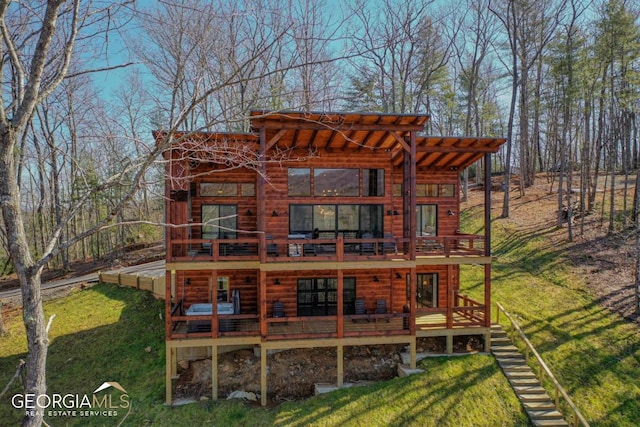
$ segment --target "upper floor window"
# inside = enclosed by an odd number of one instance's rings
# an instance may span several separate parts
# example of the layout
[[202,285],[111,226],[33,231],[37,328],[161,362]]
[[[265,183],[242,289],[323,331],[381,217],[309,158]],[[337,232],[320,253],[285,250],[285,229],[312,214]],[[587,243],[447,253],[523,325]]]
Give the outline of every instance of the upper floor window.
[[416,195],[419,197],[438,197],[438,185],[436,184],[417,184],[416,187]]
[[455,197],[456,195],[455,191],[456,187],[454,184],[443,184],[442,186],[441,197]]
[[288,197],[306,197],[310,196],[321,197],[356,197],[360,196],[369,197],[375,197],[384,196],[385,190],[384,169],[329,168],[317,168],[313,169],[307,168],[288,168]]
[[237,183],[204,183],[204,182],[200,184],[200,197],[233,197],[237,196]]
[[416,233],[418,237],[423,236],[437,236],[437,205],[433,204],[429,204],[425,205],[416,205],[416,218],[417,222]]
[[314,170],[314,196],[359,196],[359,169],[323,169],[318,168]]
[[237,235],[237,205],[201,205],[202,229],[202,239],[235,239]]
[[311,169],[307,168],[288,168],[288,196],[311,196]]
[[200,185],[200,197],[238,197],[238,195],[245,197],[255,197],[255,183],[223,183],[201,182]]

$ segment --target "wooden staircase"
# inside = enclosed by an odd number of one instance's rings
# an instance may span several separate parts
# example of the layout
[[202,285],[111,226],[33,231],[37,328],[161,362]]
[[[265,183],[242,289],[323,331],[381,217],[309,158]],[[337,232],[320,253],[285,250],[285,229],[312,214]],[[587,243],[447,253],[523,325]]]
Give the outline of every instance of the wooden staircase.
[[504,373],[522,404],[530,419],[533,426],[548,427],[554,427],[569,426],[562,414],[557,410],[553,401],[541,384],[532,370],[527,364],[525,358],[513,344],[500,324],[493,324],[491,328],[491,351]]

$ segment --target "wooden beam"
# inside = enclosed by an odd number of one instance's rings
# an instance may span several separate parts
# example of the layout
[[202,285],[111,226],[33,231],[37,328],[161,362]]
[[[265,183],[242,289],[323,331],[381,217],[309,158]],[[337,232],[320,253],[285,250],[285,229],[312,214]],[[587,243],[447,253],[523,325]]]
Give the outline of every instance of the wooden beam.
[[349,131],[347,130],[364,131],[387,131],[391,130],[408,131],[424,131],[424,124],[376,124],[354,123],[324,123],[312,120],[306,121],[295,121],[295,122],[265,119],[259,121],[259,126],[268,129],[306,130]]
[[287,132],[287,130],[283,129],[279,131],[266,143],[265,147],[265,151],[271,149]]
[[417,152],[422,153],[495,153],[499,151],[500,147],[473,147],[471,146],[467,147],[445,146],[421,146],[417,148]]
[[411,148],[401,136],[396,133],[398,132],[390,132],[390,133],[394,138],[402,147],[406,152],[411,152]]

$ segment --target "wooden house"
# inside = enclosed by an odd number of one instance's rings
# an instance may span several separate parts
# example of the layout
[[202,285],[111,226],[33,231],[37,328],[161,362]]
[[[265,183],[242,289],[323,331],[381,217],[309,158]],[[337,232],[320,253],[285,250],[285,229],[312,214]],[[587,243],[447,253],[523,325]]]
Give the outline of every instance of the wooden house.
[[[489,345],[491,272],[490,231],[490,186],[485,186],[485,230],[483,235],[460,233],[459,172],[484,158],[485,182],[489,182],[491,157],[506,140],[493,138],[420,136],[429,116],[368,113],[315,113],[254,111],[251,115],[251,133],[196,133],[154,134],[158,141],[171,137],[172,145],[165,151],[167,232],[166,237],[166,365],[167,403],[172,402],[172,379],[176,374],[177,358],[196,353],[212,359],[212,395],[217,398],[217,357],[223,349],[251,346],[261,355],[261,404],[267,404],[267,362],[271,349],[335,347],[337,378],[326,378],[342,386],[344,347],[383,344],[406,344],[411,350],[411,364],[414,368],[417,337],[444,336],[450,353],[454,335],[478,335]],[[466,264],[484,265],[484,297],[478,301],[460,293],[460,266]]]

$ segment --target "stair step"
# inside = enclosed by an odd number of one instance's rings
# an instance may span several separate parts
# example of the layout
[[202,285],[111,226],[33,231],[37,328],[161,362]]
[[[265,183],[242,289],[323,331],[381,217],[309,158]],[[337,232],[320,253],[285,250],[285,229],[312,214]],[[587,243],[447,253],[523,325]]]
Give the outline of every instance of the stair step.
[[519,386],[539,386],[540,384],[539,380],[536,378],[510,378],[509,380],[510,382],[514,387]]
[[509,338],[505,337],[499,337],[492,335],[491,340],[491,344],[492,346],[499,345],[504,343],[506,345],[512,345],[512,341]]
[[560,418],[556,419],[532,419],[532,425],[535,427],[566,427],[569,425],[564,419]]
[[499,358],[514,358],[521,359],[525,360],[521,353],[517,351],[505,351],[501,350],[499,351],[493,351],[494,356],[498,359]]
[[494,346],[492,343],[491,347],[491,351],[495,353],[498,352],[498,353],[503,352],[517,352],[520,356],[521,354],[518,349],[518,348],[512,345],[506,345]]
[[545,402],[549,402],[551,401],[549,396],[545,393],[519,393],[517,394],[520,400],[524,403]]
[[[543,400],[523,401],[523,405],[527,411],[544,410],[556,410],[555,405],[548,398]],[[538,394],[534,396],[539,396]]]
[[543,394],[547,394],[547,392],[544,388],[539,385],[524,385],[520,386],[514,386],[514,391],[518,394],[530,395]]
[[556,409],[548,410],[545,409],[541,410],[533,410],[529,411],[530,417],[533,419],[549,419],[558,418],[562,419],[562,414],[558,411]]
[[525,363],[505,363],[500,365],[503,370],[503,371],[508,372],[506,371],[517,372],[515,371],[524,372],[533,372],[529,366]]
[[532,372],[520,371],[505,371],[505,374],[509,380],[524,380],[533,379],[539,382],[536,376]]

